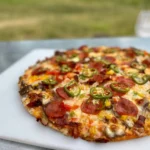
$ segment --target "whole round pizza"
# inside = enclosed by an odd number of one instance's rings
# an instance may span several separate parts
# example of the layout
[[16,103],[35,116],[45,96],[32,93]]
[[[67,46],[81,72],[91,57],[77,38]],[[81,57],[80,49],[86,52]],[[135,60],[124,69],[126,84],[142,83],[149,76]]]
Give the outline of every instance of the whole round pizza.
[[99,47],[92,47],[82,46],[77,49],[72,49],[65,51],[56,51],[54,56],[38,62],[34,65],[30,67],[25,71],[24,75],[19,78],[19,86],[22,103],[29,113],[44,125],[54,129],[66,135],[76,138],[80,137],[81,138],[90,141],[104,142],[113,141],[118,141],[136,138],[150,135],[150,55],[148,52],[134,48],[130,48],[122,49],[118,47],[107,47],[103,46]]

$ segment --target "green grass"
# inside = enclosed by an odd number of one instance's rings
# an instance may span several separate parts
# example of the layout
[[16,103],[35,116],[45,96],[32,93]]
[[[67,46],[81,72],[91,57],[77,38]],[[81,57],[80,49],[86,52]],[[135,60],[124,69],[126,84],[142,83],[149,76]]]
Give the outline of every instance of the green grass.
[[72,38],[85,37],[108,36],[130,36],[134,35],[134,29],[137,17],[141,9],[150,9],[150,0],[0,0],[0,40],[12,40],[35,39],[62,38]]

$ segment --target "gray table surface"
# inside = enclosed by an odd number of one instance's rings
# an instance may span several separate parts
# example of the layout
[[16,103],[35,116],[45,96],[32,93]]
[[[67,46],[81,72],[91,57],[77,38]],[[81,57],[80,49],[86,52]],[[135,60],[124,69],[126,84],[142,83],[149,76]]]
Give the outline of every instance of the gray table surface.
[[[26,54],[34,49],[41,48],[54,48],[59,49],[76,48],[82,45],[97,46],[103,45],[110,46],[130,47],[130,46],[148,50],[150,51],[150,38],[145,38],[127,37],[123,37],[121,38],[106,38],[86,39],[81,39],[61,40],[45,40],[31,41],[27,41],[7,42],[0,42],[0,73],[6,69],[10,66],[15,62]],[[46,150],[45,148],[41,148],[24,144],[16,143],[17,142],[12,142],[1,139],[0,140],[0,150]]]

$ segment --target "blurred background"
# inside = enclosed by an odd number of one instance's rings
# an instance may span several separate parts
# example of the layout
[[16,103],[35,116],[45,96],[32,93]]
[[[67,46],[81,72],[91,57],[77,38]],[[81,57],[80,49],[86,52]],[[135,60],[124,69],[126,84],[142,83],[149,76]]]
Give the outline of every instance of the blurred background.
[[[140,30],[146,33],[150,32],[150,16],[148,17],[149,13],[150,12],[146,11],[150,9],[150,0],[0,0],[0,40],[13,40],[40,39],[63,38],[76,38],[101,37],[124,36],[144,36]],[[147,35],[150,36],[150,34]]]

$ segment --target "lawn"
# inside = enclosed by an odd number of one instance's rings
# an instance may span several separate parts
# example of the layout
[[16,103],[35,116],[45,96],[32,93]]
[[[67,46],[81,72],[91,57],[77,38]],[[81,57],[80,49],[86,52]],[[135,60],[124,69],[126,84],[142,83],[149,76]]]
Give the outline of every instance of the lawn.
[[13,40],[36,39],[64,38],[96,37],[107,36],[131,36],[135,35],[134,29],[137,17],[141,9],[150,9],[150,0],[0,0],[0,40]]

